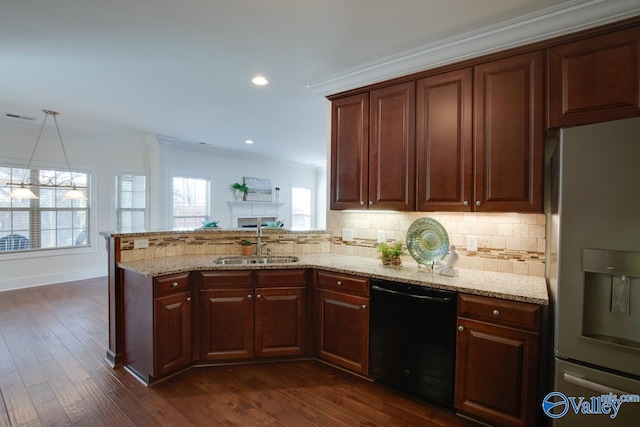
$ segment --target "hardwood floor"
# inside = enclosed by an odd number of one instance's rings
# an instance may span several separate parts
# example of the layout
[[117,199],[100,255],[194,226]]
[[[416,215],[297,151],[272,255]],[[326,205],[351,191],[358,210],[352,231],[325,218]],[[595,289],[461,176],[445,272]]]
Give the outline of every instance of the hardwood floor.
[[233,426],[273,425],[278,426],[469,426],[476,425],[434,406],[401,397],[380,386],[315,361],[193,368],[151,388],[146,388],[123,369],[111,369],[104,361],[108,333],[107,322],[107,278],[100,278],[4,292],[0,292],[0,426]]

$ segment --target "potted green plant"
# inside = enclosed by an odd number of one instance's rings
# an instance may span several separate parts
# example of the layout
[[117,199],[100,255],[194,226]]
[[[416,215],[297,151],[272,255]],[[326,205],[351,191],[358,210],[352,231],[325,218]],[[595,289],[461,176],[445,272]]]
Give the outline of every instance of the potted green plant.
[[234,192],[234,193],[236,200],[238,200],[242,197],[244,199],[248,193],[249,191],[247,184],[241,184],[237,182],[233,183],[230,187]]
[[378,245],[378,250],[383,266],[401,266],[402,262],[401,256],[404,252],[402,242],[396,242],[390,245],[385,242],[383,242]]
[[243,256],[247,256],[251,255],[252,245],[251,241],[247,240],[243,240],[239,243],[241,243],[242,249],[242,254]]

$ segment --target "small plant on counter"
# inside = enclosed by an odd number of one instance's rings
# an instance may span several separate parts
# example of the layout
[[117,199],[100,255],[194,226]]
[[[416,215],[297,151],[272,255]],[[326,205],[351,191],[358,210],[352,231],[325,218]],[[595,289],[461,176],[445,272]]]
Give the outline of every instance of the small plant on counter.
[[237,196],[236,197],[238,200],[241,193],[245,198],[249,191],[247,184],[241,184],[237,182],[233,184],[230,187],[234,192]]
[[243,256],[247,256],[251,255],[252,248],[252,244],[251,241],[247,240],[242,240],[240,243],[242,247],[242,254]]
[[397,242],[391,245],[390,245],[385,242],[383,242],[378,245],[378,250],[383,265],[387,265],[400,266],[402,263],[401,256],[404,252],[402,242]]

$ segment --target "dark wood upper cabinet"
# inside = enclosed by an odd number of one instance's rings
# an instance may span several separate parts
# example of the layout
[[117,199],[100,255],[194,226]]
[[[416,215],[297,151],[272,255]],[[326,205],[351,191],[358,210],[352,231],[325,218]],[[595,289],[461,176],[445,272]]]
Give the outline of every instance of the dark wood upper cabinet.
[[536,51],[477,65],[475,69],[474,147],[475,151],[475,211],[542,212],[543,194],[543,151],[544,147],[543,122],[543,51]]
[[417,211],[472,211],[471,203],[473,196],[473,149],[472,126],[472,68],[466,68],[418,80],[416,92],[416,141]]
[[331,167],[331,174],[330,209],[339,210],[361,208],[361,203],[367,198],[368,184],[368,155],[369,133],[369,94],[365,93],[339,99],[332,102]]
[[415,210],[415,82],[408,82],[388,87],[370,92],[369,170],[368,197],[366,201],[371,209],[396,210]]
[[548,128],[579,125],[633,117],[640,115],[640,28],[635,28],[619,31],[564,44],[548,49]]
[[415,210],[415,82],[409,82],[375,90],[369,93],[360,94],[334,100],[332,104],[331,183],[330,209],[354,209]]

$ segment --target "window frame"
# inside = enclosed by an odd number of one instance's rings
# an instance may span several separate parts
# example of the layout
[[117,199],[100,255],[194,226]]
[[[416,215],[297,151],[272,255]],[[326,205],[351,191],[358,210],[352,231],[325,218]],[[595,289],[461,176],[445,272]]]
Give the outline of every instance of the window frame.
[[[98,225],[97,218],[96,200],[97,182],[97,168],[93,166],[75,164],[70,166],[73,173],[82,173],[88,175],[89,182],[87,208],[87,222],[90,224],[88,228],[88,244],[84,245],[47,248],[40,248],[16,251],[0,251],[0,260],[26,259],[56,256],[76,255],[86,253],[93,253],[97,252]],[[31,161],[31,170],[53,170],[63,172],[68,171],[66,164],[58,162]],[[6,158],[0,157],[0,166],[5,167],[27,169],[27,163]]]
[[175,178],[181,178],[203,180],[207,181],[206,198],[206,212],[204,216],[204,222],[210,221],[212,208],[212,191],[213,181],[210,176],[201,175],[189,173],[172,172],[170,175],[169,184],[169,208],[168,212],[169,230],[182,231],[185,229],[178,228],[174,228],[174,224],[175,218],[195,218],[200,216],[195,215],[191,216],[180,216],[176,217],[174,214],[174,190],[173,183]]
[[[112,170],[111,185],[112,185],[111,198],[111,216],[110,221],[112,229],[120,231],[118,227],[118,188],[117,181],[118,177],[123,175],[144,176],[145,178],[145,197],[144,220],[144,229],[148,230],[150,226],[150,184],[149,171],[145,169],[121,169],[116,170]],[[128,209],[124,209],[128,211],[139,210],[137,209]],[[132,232],[139,231],[141,230],[135,230]]]
[[[291,210],[290,214],[291,216],[291,220],[290,229],[296,231],[307,231],[312,230],[313,200],[313,192],[311,188],[303,186],[294,186],[292,185],[290,190]],[[303,215],[294,213],[294,189],[301,189],[309,191],[309,211],[308,215],[309,221],[309,228],[294,228],[294,216],[299,216]]]

